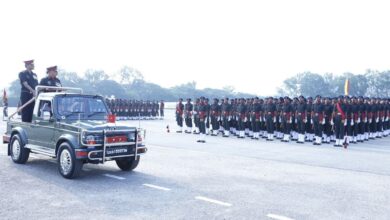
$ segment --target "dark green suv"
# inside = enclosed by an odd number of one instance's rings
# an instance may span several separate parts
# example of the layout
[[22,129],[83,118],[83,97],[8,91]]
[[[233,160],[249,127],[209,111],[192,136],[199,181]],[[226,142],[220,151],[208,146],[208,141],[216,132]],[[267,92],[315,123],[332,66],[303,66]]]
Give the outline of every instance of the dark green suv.
[[38,87],[34,110],[32,123],[16,121],[9,118],[6,132],[3,137],[3,142],[8,144],[8,154],[12,159],[16,163],[22,164],[27,162],[30,153],[42,154],[50,157],[57,158],[58,164],[58,169],[61,175],[66,178],[75,178],[80,174],[83,164],[88,163],[105,163],[106,161],[115,160],[119,168],[125,171],[130,171],[136,168],[140,159],[140,155],[146,153],[147,149],[144,144],[145,131],[139,128],[122,125],[110,120],[111,116],[103,97],[95,95],[85,95],[80,92],[68,92],[74,88],[65,88],[57,89],[52,92],[39,92],[47,87]]

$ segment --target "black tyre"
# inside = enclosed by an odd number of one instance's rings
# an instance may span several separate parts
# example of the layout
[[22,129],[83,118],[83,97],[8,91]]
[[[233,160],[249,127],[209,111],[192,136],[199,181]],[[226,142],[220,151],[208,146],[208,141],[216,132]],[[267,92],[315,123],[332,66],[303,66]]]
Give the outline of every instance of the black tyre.
[[60,145],[57,155],[58,167],[59,172],[64,178],[71,179],[78,177],[82,169],[83,163],[83,161],[79,160],[76,159],[74,151],[67,142],[65,142]]
[[135,157],[128,158],[124,158],[118,159],[116,161],[117,165],[121,170],[126,171],[131,171],[135,169],[138,165],[139,164],[140,156],[137,156],[137,160],[135,160]]
[[29,149],[25,148],[25,146],[21,140],[21,138],[19,134],[16,134],[12,136],[10,144],[10,152],[13,162],[20,164],[25,164],[27,161],[29,157],[30,151]]

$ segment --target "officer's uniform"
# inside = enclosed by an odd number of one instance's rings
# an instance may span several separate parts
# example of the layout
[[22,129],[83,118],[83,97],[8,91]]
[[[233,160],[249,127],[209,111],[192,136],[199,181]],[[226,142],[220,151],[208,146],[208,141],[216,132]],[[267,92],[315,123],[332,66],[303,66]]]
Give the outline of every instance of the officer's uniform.
[[276,106],[273,102],[272,96],[270,99],[269,97],[269,102],[267,103],[265,111],[266,117],[267,136],[267,140],[270,141],[272,141],[274,137],[274,132],[276,120]]
[[204,143],[205,143],[206,127],[206,123],[207,111],[208,111],[207,107],[207,103],[205,103],[205,101],[203,97],[202,97],[200,102],[198,106],[199,126],[200,136],[197,142]]
[[222,125],[224,129],[224,133],[223,137],[229,137],[230,135],[230,123],[229,123],[231,115],[231,103],[230,105],[228,97],[222,105],[221,104],[222,118]]
[[220,107],[218,103],[219,101],[218,99],[214,99],[214,103],[210,106],[211,122],[212,128],[212,136],[217,136],[219,131],[220,126],[218,121],[220,116]]
[[[29,101],[34,97],[30,90],[23,85],[24,82],[28,82],[27,83],[31,88],[35,90],[35,89],[38,84],[38,82],[37,75],[31,71],[26,70],[19,73],[19,77],[21,85],[21,97],[20,95],[21,106],[28,102]],[[22,121],[25,122],[31,122],[35,103],[33,102],[23,108],[22,111]],[[33,60],[29,60],[31,61],[25,61],[25,65],[33,64]]]
[[300,96],[300,100],[298,104],[297,105],[296,114],[297,126],[298,138],[297,143],[304,143],[305,141],[305,133],[306,119],[307,121],[306,114],[306,101],[304,97],[302,96]]

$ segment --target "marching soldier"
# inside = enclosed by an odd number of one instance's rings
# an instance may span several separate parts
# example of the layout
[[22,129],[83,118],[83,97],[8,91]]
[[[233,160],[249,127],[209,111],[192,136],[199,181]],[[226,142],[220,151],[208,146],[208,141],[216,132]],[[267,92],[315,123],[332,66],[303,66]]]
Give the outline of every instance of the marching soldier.
[[325,98],[324,107],[324,116],[325,120],[324,131],[324,142],[328,144],[330,143],[332,134],[332,126],[330,122],[331,122],[332,117],[333,107],[329,98]]
[[286,96],[284,99],[281,111],[282,113],[282,121],[283,138],[281,141],[284,142],[289,142],[290,140],[290,136],[292,121],[293,108],[291,104],[290,103],[290,98]]
[[238,129],[239,133],[238,138],[245,138],[245,130],[246,114],[246,108],[245,99],[241,98],[240,101],[239,105],[237,106],[238,124]]
[[206,114],[206,135],[209,135],[210,127],[210,111],[211,105],[209,103],[209,99],[207,98],[205,98],[205,102]]
[[340,96],[337,102],[334,107],[333,112],[333,119],[332,123],[334,123],[335,132],[336,140],[335,147],[341,147],[345,144],[344,139],[344,131],[345,133],[344,127],[346,124],[346,112],[345,114],[346,108],[342,96]]
[[281,97],[278,99],[274,99],[274,102],[276,106],[276,120],[275,124],[276,138],[278,139],[282,139],[283,137],[282,126],[282,122],[281,118],[284,99]]
[[303,144],[305,141],[305,128],[307,120],[306,113],[306,101],[304,97],[302,96],[299,97],[299,102],[297,105],[296,114],[295,112],[297,122],[297,126],[298,138],[297,143],[299,143]]
[[185,114],[184,112],[185,117],[185,121],[186,125],[185,133],[191,134],[192,132],[192,125],[193,127],[192,119],[193,105],[190,98],[188,98],[184,108],[185,110]]
[[352,126],[351,131],[352,129],[352,135],[351,139],[352,143],[357,144],[358,140],[359,132],[359,125],[360,121],[359,116],[360,114],[358,102],[356,97],[352,97],[351,108],[352,115],[352,119],[351,123],[353,123]]
[[324,107],[322,103],[321,102],[321,96],[317,95],[315,101],[315,102],[312,106],[312,111],[313,125],[315,137],[315,142],[314,140],[313,145],[320,145],[322,144],[322,140],[323,126],[325,124],[325,120],[324,116],[325,112],[324,111]]
[[[21,85],[21,97],[20,95],[21,106],[22,106],[32,99],[32,98],[36,96],[36,94],[35,89],[38,84],[37,75],[33,72],[34,68],[34,60],[24,61],[26,69],[26,70],[19,73],[19,77]],[[32,116],[35,103],[33,101],[22,109],[22,122],[31,122],[32,120]]]
[[211,136],[217,136],[219,132],[219,122],[218,120],[220,116],[220,110],[219,101],[216,97],[214,100],[214,102],[210,107],[211,120],[212,130]]
[[175,132],[179,133],[182,133],[183,121],[183,117],[184,105],[182,103],[183,99],[181,98],[180,97],[178,104],[176,106],[176,121],[178,126],[178,130]]
[[198,97],[195,102],[194,111],[193,110],[194,118],[195,130],[192,132],[195,134],[200,134],[199,123],[200,123],[199,112],[200,100]]
[[313,101],[312,97],[308,97],[306,107],[306,114],[307,118],[306,123],[306,139],[307,137],[306,141],[311,142],[312,142],[314,138],[313,127],[313,119],[311,113],[312,113]]
[[266,118],[267,136],[267,141],[273,141],[274,137],[274,132],[276,120],[276,105],[275,105],[272,97],[270,97],[266,106],[265,113],[266,111]]
[[223,104],[221,105],[222,117],[222,125],[224,129],[224,132],[223,137],[229,137],[230,135],[230,126],[231,108],[231,104],[229,102],[229,98],[225,98],[225,100]]
[[254,100],[254,102],[251,108],[251,123],[253,134],[252,140],[253,139],[258,140],[260,137],[260,119],[261,105],[257,96]]
[[163,119],[164,117],[164,113],[165,105],[164,100],[161,100],[160,105],[160,119]]
[[196,141],[200,143],[205,143],[206,127],[207,108],[207,104],[205,98],[203,97],[201,97],[200,102],[198,107],[199,117],[199,127],[200,135],[198,140]]

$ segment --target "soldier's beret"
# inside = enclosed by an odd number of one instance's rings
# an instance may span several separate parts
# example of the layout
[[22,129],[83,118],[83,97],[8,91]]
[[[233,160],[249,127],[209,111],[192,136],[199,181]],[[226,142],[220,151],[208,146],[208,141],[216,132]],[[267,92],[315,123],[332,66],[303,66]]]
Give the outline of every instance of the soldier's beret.
[[30,64],[32,64],[34,63],[34,60],[28,60],[26,61],[23,62],[27,65]]
[[47,73],[51,71],[57,71],[57,66],[52,66],[47,68]]

